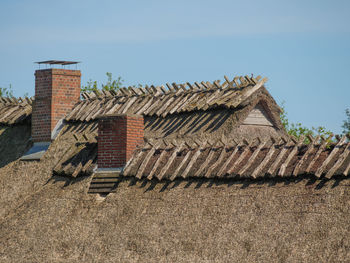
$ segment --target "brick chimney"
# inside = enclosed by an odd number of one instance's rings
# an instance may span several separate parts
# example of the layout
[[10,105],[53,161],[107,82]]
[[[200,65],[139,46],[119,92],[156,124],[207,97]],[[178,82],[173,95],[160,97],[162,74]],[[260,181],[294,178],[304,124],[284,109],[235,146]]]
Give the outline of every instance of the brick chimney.
[[32,112],[32,138],[34,142],[51,142],[51,135],[59,120],[60,120],[71,111],[74,105],[78,102],[80,97],[81,75],[80,70],[73,70],[52,68],[48,69],[36,70],[35,75],[35,99]]
[[144,133],[144,121],[143,117],[139,115],[121,114],[100,116],[98,123],[98,141],[97,139],[98,147],[98,169],[107,169],[120,168],[125,166],[127,162],[131,157],[133,152],[136,148],[136,146],[143,143]]

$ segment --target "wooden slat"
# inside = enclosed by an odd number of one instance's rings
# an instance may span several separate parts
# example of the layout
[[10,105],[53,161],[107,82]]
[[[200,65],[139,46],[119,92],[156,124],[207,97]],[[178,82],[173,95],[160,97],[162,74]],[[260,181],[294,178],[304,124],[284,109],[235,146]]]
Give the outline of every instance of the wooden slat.
[[[329,170],[325,176],[327,178],[331,178],[335,173],[343,164],[347,158],[350,154],[350,142],[345,148],[343,152],[338,158],[338,159],[331,169],[329,169]],[[349,165],[350,167],[350,162]]]
[[126,164],[123,170],[123,175],[126,176],[130,176],[130,174],[129,174],[132,167],[134,167],[139,161],[143,155],[147,155],[147,151],[146,153],[145,149],[141,149],[138,154],[134,157],[134,154]]
[[152,98],[151,96],[150,99],[146,101],[147,102],[136,111],[136,114],[144,114],[145,110],[149,107],[150,107],[150,106],[154,100],[153,96]]
[[88,102],[84,101],[82,102],[81,102],[74,106],[73,110],[66,116],[66,120],[68,121],[71,120],[72,116],[74,116],[84,105],[85,104]]
[[350,162],[349,162],[343,173],[344,176],[350,176]]
[[200,167],[195,174],[194,177],[200,177],[205,168],[207,168],[207,167],[213,158],[215,153],[215,150],[214,149],[210,149],[210,151],[208,155],[205,160],[205,161]]
[[151,158],[160,145],[159,141],[155,146],[151,148],[145,157],[140,166],[137,172],[136,177],[136,178],[140,179],[142,176],[145,169]]
[[187,105],[197,97],[197,93],[191,93],[191,95],[180,105],[179,106],[176,111],[177,112],[185,111]]
[[319,157],[326,147],[328,143],[328,140],[322,139],[323,140],[318,150],[313,158],[309,164],[305,171],[306,173],[310,173],[311,170],[316,161],[317,161]]
[[170,110],[170,112],[168,113],[173,114],[175,112],[177,112],[178,108],[182,106],[191,96],[193,94],[185,94],[177,104],[178,105],[174,105],[174,108]]
[[293,148],[291,152],[289,154],[287,158],[281,166],[279,170],[278,176],[285,176],[286,170],[291,161],[295,156],[298,152],[300,146],[303,142],[305,138],[306,137],[302,135],[301,137],[300,135],[299,141]]
[[89,112],[87,116],[85,117],[85,121],[90,121],[95,114],[97,115],[100,110],[103,109],[104,105],[104,100],[100,100],[98,104],[90,111]]
[[191,154],[191,151],[189,150],[183,159],[180,164],[177,168],[173,174],[170,178],[170,180],[174,180],[177,176],[180,171],[189,158]]
[[158,116],[162,115],[165,111],[168,106],[174,101],[176,97],[175,96],[171,96],[173,97],[167,98],[166,103],[163,104],[158,110],[155,114]]
[[238,144],[234,149],[231,154],[227,159],[225,163],[223,165],[217,174],[218,178],[219,177],[223,176],[229,164],[237,153],[240,148],[240,147]]
[[85,121],[86,117],[88,117],[88,116],[91,112],[91,111],[95,109],[96,105],[97,105],[101,102],[99,101],[101,100],[97,99],[95,100],[90,103],[89,104],[87,108],[81,109],[80,114],[80,116],[78,116],[80,121]]
[[268,79],[266,78],[265,78],[260,81],[256,85],[251,87],[244,90],[244,93],[241,94],[237,100],[233,103],[232,104],[233,107],[237,107],[239,104],[250,96],[255,92],[261,88]]
[[207,141],[203,142],[201,146],[199,147],[192,157],[189,163],[182,174],[181,173],[181,177],[186,178],[187,175],[194,164],[201,154],[203,150],[204,152],[204,147],[206,146],[207,142],[205,142]]
[[280,150],[280,152],[276,158],[274,162],[271,166],[267,172],[270,175],[274,175],[279,167],[280,167],[280,163],[285,156],[288,151],[289,151],[290,143],[287,144],[283,146],[282,145],[282,150]]
[[248,155],[251,151],[251,145],[247,145],[243,151],[240,155],[233,163],[231,167],[228,171],[227,173],[230,175],[233,173],[236,168],[236,166],[238,166]]
[[310,142],[310,145],[309,145],[307,150],[303,156],[297,164],[294,169],[292,174],[294,175],[292,176],[298,176],[301,168],[309,157],[310,156],[313,154],[316,148],[316,145],[320,138],[320,136],[317,136],[315,139]]
[[267,164],[271,161],[272,157],[276,151],[276,148],[274,144],[272,144],[268,152],[262,162],[256,167],[251,176],[254,178],[256,178],[265,168]]
[[131,98],[130,98],[128,102],[129,103],[125,103],[126,105],[124,109],[123,109],[121,113],[124,114],[126,113],[129,108],[133,105],[138,98],[139,97],[135,96]]
[[266,146],[267,142],[267,141],[264,142],[259,144],[257,148],[254,152],[250,157],[246,163],[237,174],[240,176],[244,174],[248,169],[254,165],[257,157],[261,150]]
[[225,146],[224,146],[218,158],[215,162],[215,163],[210,166],[207,171],[205,175],[206,179],[207,178],[211,177],[212,173],[222,162],[226,152]]
[[163,150],[153,166],[152,170],[151,171],[147,177],[147,179],[151,180],[153,177],[153,176],[158,168],[160,164],[163,160],[166,155],[167,151],[167,149],[163,149]]
[[151,111],[157,107],[159,107],[161,103],[161,101],[159,98],[153,102],[144,112],[143,114],[148,115]]
[[157,177],[160,181],[164,176],[165,174],[168,170],[174,161],[178,153],[182,151],[184,147],[185,143],[183,141],[181,144],[174,149],[172,154],[165,165],[157,176]]
[[340,148],[345,142],[347,138],[345,134],[335,146],[324,162],[322,164],[317,170],[315,174],[316,177],[320,177],[322,175],[326,168],[328,164],[332,161],[335,156],[336,158],[337,153],[338,153]]
[[175,94],[175,98],[171,104],[169,104],[167,108],[165,108],[162,114],[162,117],[166,117],[174,108],[178,106],[178,103],[187,95],[183,94]]

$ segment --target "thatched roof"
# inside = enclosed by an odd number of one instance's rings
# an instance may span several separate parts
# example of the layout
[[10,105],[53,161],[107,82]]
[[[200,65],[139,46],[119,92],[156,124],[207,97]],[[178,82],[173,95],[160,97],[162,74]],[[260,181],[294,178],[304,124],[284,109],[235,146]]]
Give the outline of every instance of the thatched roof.
[[64,120],[72,122],[81,121],[87,122],[96,119],[97,116],[105,114],[141,114],[145,116],[158,116],[165,117],[171,114],[177,114],[185,112],[202,111],[219,108],[229,108],[234,109],[238,107],[250,97],[254,93],[262,88],[267,79],[261,79],[260,75],[257,78],[245,76],[247,77],[237,77],[230,81],[227,79],[222,85],[217,81],[211,82],[205,82],[192,84],[188,83],[179,85],[175,84],[168,84],[168,89],[162,86],[158,87],[151,86],[151,88],[123,88],[117,93],[105,91],[101,93],[92,93],[83,95],[85,99],[77,104]]
[[32,107],[33,99],[31,98],[26,98],[22,99],[0,97],[0,124],[3,125],[12,125],[20,123],[27,121],[30,121],[32,111]]
[[123,171],[123,176],[134,176],[139,179],[145,177],[150,180],[156,178],[160,180],[165,179],[173,180],[177,178],[240,178],[277,177],[294,177],[305,174],[311,174],[317,177],[324,175],[327,179],[336,176],[350,176],[350,144],[345,136],[338,138],[338,143],[331,143],[327,140],[309,137],[313,141],[309,144],[303,144],[304,137],[299,142],[291,140],[289,142],[283,139],[277,141],[263,141],[257,140],[240,144],[234,144],[230,141],[221,140],[217,142],[204,141],[180,142],[174,141],[170,142],[162,141],[149,142],[135,152]]
[[[233,141],[235,128],[252,108],[263,99],[274,114],[279,114],[263,88],[251,94],[250,98],[235,108],[219,104],[188,113],[180,112],[161,117],[145,115],[145,144],[138,148],[122,174],[112,173],[96,180],[96,176],[90,176],[96,166],[96,149],[97,123],[92,116],[99,111],[98,102],[109,102],[101,109],[105,110],[120,97],[124,97],[127,103],[119,106],[132,108],[129,96],[116,94],[110,98],[88,98],[82,103],[96,105],[85,113],[92,115],[68,121],[40,161],[23,162],[17,159],[27,146],[30,135],[30,125],[3,126],[0,130],[0,153],[0,179],[0,262],[60,262],[237,262],[289,262],[319,262],[346,261],[349,257],[350,238],[349,182],[350,144],[345,137],[337,138],[335,143],[321,138],[310,138],[311,144],[285,139],[244,138]],[[232,125],[214,136],[189,136],[191,127],[209,135],[212,128],[227,118]],[[98,180],[105,183],[113,193],[105,197],[86,194],[92,183],[99,184]],[[172,129],[185,131],[175,137],[163,134]],[[12,150],[16,151],[10,159],[6,159]],[[213,124],[204,119],[218,119]],[[185,125],[177,127],[176,123],[184,121]]]

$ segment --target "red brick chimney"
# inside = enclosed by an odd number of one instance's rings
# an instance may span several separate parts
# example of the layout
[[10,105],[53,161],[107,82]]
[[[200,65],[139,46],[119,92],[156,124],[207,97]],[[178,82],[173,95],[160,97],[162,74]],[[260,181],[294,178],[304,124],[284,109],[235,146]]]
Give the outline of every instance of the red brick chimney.
[[98,169],[103,169],[120,168],[125,166],[127,162],[131,157],[133,152],[136,148],[136,146],[143,143],[144,133],[144,121],[143,117],[139,115],[121,114],[100,116],[98,123],[98,138],[97,142],[98,144]]
[[81,75],[80,70],[57,69],[52,68],[50,69],[36,70],[35,75],[35,99],[32,112],[32,138],[34,142],[50,142],[52,132],[59,120],[72,110],[73,106],[78,102],[80,97]]

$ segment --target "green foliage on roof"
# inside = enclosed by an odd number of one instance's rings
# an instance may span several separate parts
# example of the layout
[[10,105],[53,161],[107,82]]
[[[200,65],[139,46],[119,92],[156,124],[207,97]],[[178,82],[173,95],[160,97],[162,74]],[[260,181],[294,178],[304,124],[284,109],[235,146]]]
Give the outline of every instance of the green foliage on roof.
[[[98,85],[98,82],[90,79],[87,83],[86,85],[81,87],[81,93],[88,92],[97,92],[100,90],[110,91],[111,90],[115,91],[119,90],[122,86],[124,80],[119,76],[117,79],[113,79],[112,73],[108,72],[106,74],[107,78],[107,82],[100,85]],[[99,90],[99,86],[101,87]]]
[[[313,127],[311,129],[303,125],[299,122],[295,123],[293,123],[288,120],[287,113],[284,106],[285,102],[283,101],[280,107],[281,107],[281,113],[280,115],[281,121],[284,127],[288,134],[295,137],[299,139],[301,136],[305,136],[309,135],[314,136],[318,135],[322,136],[326,138],[330,138],[333,134],[332,132],[328,130],[324,127],[323,126]],[[308,138],[306,138],[304,143],[308,143],[310,142]]]
[[13,89],[11,84],[10,83],[9,87],[0,87],[0,97],[14,97],[13,94]]
[[346,118],[343,122],[342,128],[344,129],[343,132],[343,134],[350,134],[350,110],[349,108],[345,110]]

